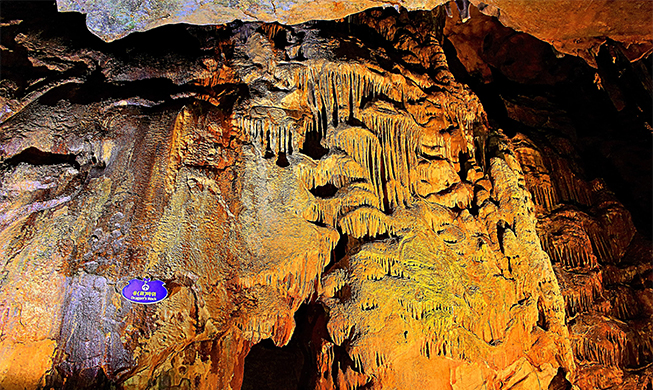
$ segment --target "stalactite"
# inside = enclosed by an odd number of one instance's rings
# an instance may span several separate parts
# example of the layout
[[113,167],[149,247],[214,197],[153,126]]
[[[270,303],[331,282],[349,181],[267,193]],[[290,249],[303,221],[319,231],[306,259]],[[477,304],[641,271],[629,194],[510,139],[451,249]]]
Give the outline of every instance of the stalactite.
[[573,346],[575,355],[580,362],[593,362],[605,365],[616,366],[620,364],[626,347],[627,337],[625,333],[614,324],[608,324],[604,325],[600,324],[590,328],[585,336],[574,340]]
[[360,164],[350,157],[344,154],[331,154],[319,161],[315,167],[305,166],[301,166],[299,176],[309,189],[311,189],[328,184],[331,184],[338,188],[340,188],[357,180],[369,180],[368,171],[363,168]]
[[339,221],[339,226],[343,232],[357,238],[370,237],[374,237],[391,232],[391,225],[386,221],[387,217],[377,209],[368,207],[361,207],[344,215]]
[[[406,204],[410,197],[409,172],[415,165],[415,153],[419,134],[425,130],[415,122],[408,113],[386,102],[374,100],[376,96],[383,96],[399,106],[408,101],[418,101],[428,96],[423,90],[434,85],[427,77],[413,74],[407,71],[403,75],[386,71],[371,64],[342,63],[307,61],[303,66],[279,65],[280,72],[295,82],[303,97],[300,104],[306,104],[314,118],[280,123],[280,119],[271,123],[270,114],[267,119],[237,116],[237,124],[252,141],[257,141],[264,150],[267,146],[275,153],[287,152],[284,141],[292,137],[294,150],[301,148],[306,133],[317,129],[327,139],[331,146],[343,149],[368,171],[368,178],[375,188],[381,204],[386,193],[389,206],[393,209]],[[474,123],[484,118],[484,113],[478,99],[469,93],[462,98],[452,95],[448,98],[438,98],[462,128],[464,144],[447,150],[446,156],[457,165],[459,153],[473,153],[473,135],[471,129]],[[350,116],[363,122],[367,129],[339,128]],[[374,102],[365,107],[361,107],[362,100],[371,98]]]
[[614,263],[616,259],[613,252],[611,240],[605,237],[605,233],[600,225],[594,221],[590,220],[585,223],[585,228],[590,238],[592,247],[597,256],[602,263]]
[[636,318],[640,314],[641,308],[638,302],[633,295],[632,291],[622,286],[614,286],[607,292],[611,294],[610,299],[612,310],[612,315],[618,319],[625,320]]
[[344,151],[363,167],[367,170],[372,185],[379,200],[383,198],[383,192],[381,185],[380,171],[377,166],[378,163],[381,159],[381,146],[377,137],[372,133],[366,129],[355,127],[351,127],[340,130],[334,130],[329,137],[332,147],[338,148]]
[[585,313],[597,307],[597,301],[604,299],[603,294],[603,287],[601,273],[597,271],[592,272],[588,274],[576,274],[563,270],[558,270],[558,279],[563,287],[563,294],[565,302],[567,317],[572,318],[581,313]]
[[385,162],[385,169],[384,176],[388,183],[392,183],[392,188],[388,188],[388,195],[391,208],[395,208],[403,204],[404,200],[409,198],[409,169],[416,165],[415,153],[417,142],[417,137],[420,131],[419,126],[409,116],[396,111],[388,105],[381,102],[361,112],[361,119],[366,126],[378,135],[381,140]]
[[543,178],[541,177],[539,181],[531,180],[527,179],[527,183],[529,190],[533,193],[535,202],[536,204],[541,206],[547,211],[551,211],[555,205],[557,205],[560,203],[558,195],[555,188],[552,184],[549,178]]
[[575,173],[571,170],[565,160],[553,159],[552,174],[555,180],[557,190],[560,195],[561,200],[575,202],[586,206],[591,205],[592,202],[591,191],[587,183],[579,179]]

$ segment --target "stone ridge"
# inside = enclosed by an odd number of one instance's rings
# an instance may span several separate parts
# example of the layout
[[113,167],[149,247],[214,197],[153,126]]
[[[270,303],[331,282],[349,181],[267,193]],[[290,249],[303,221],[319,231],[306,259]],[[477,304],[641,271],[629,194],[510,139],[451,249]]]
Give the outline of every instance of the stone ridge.
[[237,20],[245,22],[250,21],[277,22],[288,25],[294,25],[313,20],[335,20],[375,7],[402,7],[408,10],[430,10],[441,5],[445,6],[449,15],[457,9],[463,16],[463,20],[469,19],[471,8],[476,8],[484,14],[495,17],[505,26],[530,34],[552,45],[559,53],[578,56],[586,60],[591,66],[596,67],[594,58],[600,46],[608,40],[619,42],[625,47],[627,56],[632,61],[642,58],[653,50],[653,2],[646,0],[618,1],[602,0],[581,1],[575,0],[539,1],[489,0],[460,0],[453,2],[446,0],[409,0],[401,2],[370,0],[317,1],[299,0],[271,1],[267,2],[250,0],[234,1],[169,0],[159,1],[154,0],[118,2],[107,0],[98,1],[76,0],[56,0],[59,12],[80,12],[87,15],[87,26],[91,32],[108,42],[121,38],[133,32],[141,32],[164,25],[179,23],[199,25],[212,25],[229,23]]
[[447,0],[420,0],[401,4],[391,1],[369,0],[346,0],[342,1],[320,0],[316,1],[306,0],[261,1],[251,0],[234,1],[218,0],[207,1],[189,0],[154,0],[115,2],[110,0],[90,1],[58,0],[57,5],[60,12],[79,12],[87,14],[87,26],[91,32],[108,42],[121,38],[133,32],[140,32],[168,24],[182,23],[198,25],[209,25],[224,24],[239,20],[245,22],[276,22],[293,25],[313,20],[335,20],[375,7],[396,7],[400,5],[410,10],[429,10],[447,2]]

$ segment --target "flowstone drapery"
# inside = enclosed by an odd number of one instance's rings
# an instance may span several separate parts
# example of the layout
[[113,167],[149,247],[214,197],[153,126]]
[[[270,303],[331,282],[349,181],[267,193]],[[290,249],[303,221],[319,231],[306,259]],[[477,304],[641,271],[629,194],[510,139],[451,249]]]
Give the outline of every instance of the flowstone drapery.
[[[527,147],[490,125],[478,97],[452,76],[440,43],[441,11],[410,14],[377,9],[338,22],[312,22],[291,27],[261,23],[234,23],[228,26],[194,27],[158,32],[173,42],[151,47],[128,42],[99,47],[74,36],[39,33],[15,23],[7,26],[25,58],[37,68],[24,85],[2,80],[0,256],[4,263],[0,299],[0,388],[123,388],[238,389],[242,387],[245,358],[254,345],[270,338],[278,348],[290,343],[296,328],[294,316],[303,303],[325,308],[306,348],[314,371],[305,385],[318,389],[473,388],[532,389],[573,384],[576,367],[565,316],[565,304],[554,269],[538,235],[536,209],[553,196],[546,186],[534,188]],[[136,305],[122,298],[119,291],[130,279],[147,276],[165,282],[169,297],[153,305]],[[583,264],[596,260],[580,251],[574,261]],[[547,250],[556,237],[542,239]]]

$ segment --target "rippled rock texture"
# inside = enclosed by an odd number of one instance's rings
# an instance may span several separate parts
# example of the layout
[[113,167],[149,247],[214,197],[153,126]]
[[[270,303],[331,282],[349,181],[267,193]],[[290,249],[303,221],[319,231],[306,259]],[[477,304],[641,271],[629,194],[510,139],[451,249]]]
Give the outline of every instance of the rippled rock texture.
[[[446,19],[445,9],[413,13],[376,9],[336,22],[312,22],[291,27],[258,22],[202,27],[168,27],[108,44],[88,34],[76,16],[54,14],[44,6],[14,7],[3,13],[3,66],[0,137],[0,257],[3,261],[0,294],[0,387],[8,389],[67,388],[181,389],[300,388],[333,389],[560,389],[650,385],[650,243],[637,232],[629,213],[601,179],[590,180],[576,164],[583,164],[566,137],[575,130],[564,126],[565,115],[538,101],[506,96],[507,112],[493,120],[476,94],[453,76],[453,66],[463,79],[471,76],[454,51],[445,55],[457,29],[467,29],[458,19]],[[132,278],[148,276],[164,281],[171,295],[156,305],[135,305],[122,298],[119,290]],[[563,125],[537,122],[553,112]]]
[[90,31],[108,42],[135,32],[144,31],[166,24],[183,23],[202,25],[228,23],[237,20],[275,22],[286,24],[298,24],[313,20],[334,20],[374,7],[404,7],[410,10],[430,10],[443,4],[450,16],[458,9],[467,21],[477,9],[484,14],[495,17],[500,23],[517,31],[522,31],[551,44],[558,52],[578,56],[586,60],[592,67],[597,67],[595,57],[603,43],[610,40],[618,42],[625,48],[624,54],[632,61],[645,57],[653,51],[653,39],[650,34],[653,23],[653,3],[646,0],[615,1],[607,0],[559,0],[537,1],[493,0],[410,0],[399,3],[390,1],[370,0],[319,1],[291,0],[262,2],[258,1],[230,1],[165,0],[121,1],[56,0],[61,12],[80,12],[87,15],[87,25]]
[[524,174],[527,187],[533,195],[538,222],[537,227],[543,247],[550,257],[563,294],[576,364],[576,385],[583,389],[607,388],[632,389],[651,386],[651,230],[651,78],[651,59],[630,63],[627,49],[615,42],[602,46],[592,61],[599,67],[595,70],[584,67],[578,59],[557,54],[549,46],[525,34],[518,34],[472,9],[472,18],[465,25],[458,20],[446,25],[444,31],[450,62],[457,78],[470,84],[485,104],[491,123],[506,129]]

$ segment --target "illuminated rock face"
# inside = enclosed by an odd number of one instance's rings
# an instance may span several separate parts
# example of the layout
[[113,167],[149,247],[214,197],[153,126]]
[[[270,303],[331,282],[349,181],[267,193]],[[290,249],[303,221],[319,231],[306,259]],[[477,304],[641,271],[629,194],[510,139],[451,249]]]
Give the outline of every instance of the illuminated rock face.
[[[247,0],[243,1],[207,1],[163,0],[126,1],[116,2],[112,1],[58,0],[57,4],[59,12],[79,12],[87,15],[87,25],[92,32],[106,41],[113,41],[134,32],[140,32],[168,24],[183,23],[199,25],[212,25],[228,23],[236,21],[254,22],[259,21],[287,24],[298,24],[314,20],[334,20],[375,7],[398,7],[397,3],[391,1],[373,0],[348,0],[338,1],[322,0],[318,1],[296,0],[272,1],[267,2]],[[420,0],[401,4],[411,10],[429,10],[448,2],[445,0]]]
[[[449,15],[458,8],[466,19],[473,16],[477,9],[487,15],[497,17],[502,24],[517,31],[522,31],[551,44],[558,52],[581,57],[596,68],[595,57],[601,45],[608,40],[614,40],[622,44],[629,59],[634,61],[643,57],[653,51],[653,40],[650,27],[653,23],[653,4],[646,0],[613,1],[607,0],[590,0],[586,1],[566,0],[526,2],[510,0],[412,0],[401,2],[400,6],[410,10],[429,10],[441,5],[447,6]],[[56,0],[60,12],[80,12],[87,15],[87,25],[89,30],[106,41],[113,41],[134,32],[145,31],[165,24],[184,23],[202,25],[229,23],[235,20],[277,22],[284,24],[298,24],[313,20],[334,20],[375,7],[397,7],[399,3],[376,0],[310,1],[303,0],[263,1],[216,1],[170,0],[117,1]]]
[[[650,236],[650,171],[634,180],[629,176],[641,166],[650,166],[650,141],[651,93],[645,92],[642,99],[625,98],[638,90],[626,83],[614,84],[615,76],[625,80],[636,72],[638,63],[631,64],[627,49],[616,44],[604,45],[592,60],[599,68],[582,76],[587,83],[579,82],[574,58],[568,57],[555,59],[551,47],[524,34],[518,34],[472,8],[472,19],[463,25],[456,16],[445,26],[444,33],[453,45],[468,79],[484,85],[486,89],[499,88],[495,93],[509,122],[520,127],[519,132],[512,133],[510,143],[523,170],[527,188],[533,195],[538,232],[544,250],[549,254],[563,295],[576,367],[576,385],[583,389],[608,388],[646,388],[651,382],[651,304],[651,243],[644,236]],[[621,126],[610,122],[604,112],[619,113]],[[625,184],[615,185],[614,178],[625,183],[641,183],[641,187]],[[610,179],[609,170],[619,172]],[[632,215],[623,205],[628,201]],[[642,78],[647,81],[649,71],[645,71]],[[485,96],[484,102],[492,101],[491,96]],[[541,92],[533,93],[533,85]],[[510,81],[497,81],[495,77]]]
[[[593,320],[597,311],[568,328],[564,313],[588,312],[596,279],[563,273],[585,267],[593,271],[598,261],[587,245],[613,224],[634,232],[601,241],[602,255],[617,261],[635,232],[627,212],[616,203],[605,204],[598,222],[551,212],[561,196],[584,201],[576,182],[554,189],[545,164],[524,135],[510,137],[491,127],[478,97],[452,76],[437,36],[442,11],[413,14],[374,10],[344,21],[285,27],[275,24],[251,23],[192,29],[163,55],[154,47],[115,43],[101,50],[73,37],[49,38],[17,23],[10,26],[23,55],[42,72],[25,86],[3,81],[1,140],[0,256],[4,261],[1,291],[0,388],[126,388],[240,389],[243,384],[244,359],[255,344],[270,338],[279,347],[289,343],[295,330],[294,316],[303,302],[322,306],[325,312],[311,334],[310,352],[314,367],[308,386],[319,389],[394,388],[472,389],[484,388],[518,389],[592,387],[603,373],[590,373],[576,380],[577,362],[594,359],[604,364],[583,369],[603,371],[619,365],[618,349],[606,351],[580,336],[586,328],[617,344],[626,342],[617,325]],[[129,280],[146,276],[164,281],[170,297],[154,305],[138,305],[121,298],[120,291]],[[559,290],[582,279],[583,289]],[[178,38],[180,28],[159,39]],[[613,310],[628,310],[628,302]]]

